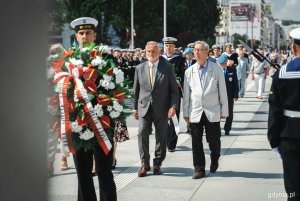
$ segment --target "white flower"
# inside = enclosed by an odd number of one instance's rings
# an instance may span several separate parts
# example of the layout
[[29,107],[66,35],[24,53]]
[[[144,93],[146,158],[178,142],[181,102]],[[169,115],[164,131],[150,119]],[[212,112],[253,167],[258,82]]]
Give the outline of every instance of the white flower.
[[123,106],[121,104],[120,105],[118,101],[113,101],[113,109],[118,112],[122,112],[123,110]]
[[103,75],[103,79],[106,81],[110,81],[109,82],[112,80],[112,76],[107,75]]
[[79,125],[77,121],[73,122],[72,123],[71,128],[72,132],[74,132],[78,133],[82,131],[82,126]]
[[94,109],[97,116],[99,117],[103,116],[103,112],[102,105],[98,104],[96,105],[95,105]]
[[124,80],[124,72],[123,71],[116,68],[114,68],[113,71],[114,75],[115,73],[116,79],[116,83],[119,84],[123,82]]
[[86,48],[81,48],[80,51],[83,52],[89,51],[89,48],[85,47]]
[[114,89],[115,88],[115,84],[112,82],[110,82],[108,86],[108,89]]
[[107,110],[110,111],[112,111],[113,107],[111,106],[107,106]]
[[84,140],[88,140],[92,138],[93,136],[94,138],[94,133],[88,129],[87,129],[82,133],[80,133],[79,138]]
[[124,80],[124,75],[120,75],[122,76],[116,76],[116,82],[117,84],[121,84]]
[[91,64],[94,66],[99,66],[99,69],[102,69],[102,65],[103,61],[101,57],[97,56],[96,57],[96,58],[91,61]]
[[113,73],[116,74],[118,73],[119,69],[117,68],[113,68]]
[[120,116],[120,112],[115,111],[111,111],[110,114],[111,119],[112,118],[116,118]]
[[99,47],[99,51],[104,53],[109,54],[111,53],[111,48],[108,48],[110,47],[106,45],[102,45]]
[[83,65],[83,61],[80,59],[71,58],[70,57],[69,62],[76,66],[78,66]]
[[108,87],[110,82],[106,80],[100,80],[100,82],[99,82],[101,86],[105,88],[107,91],[108,89]]

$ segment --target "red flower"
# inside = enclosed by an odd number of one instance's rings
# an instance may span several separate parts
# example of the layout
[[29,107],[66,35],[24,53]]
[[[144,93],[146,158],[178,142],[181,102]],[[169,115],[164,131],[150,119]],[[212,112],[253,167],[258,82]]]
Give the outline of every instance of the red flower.
[[50,66],[55,69],[59,69],[63,66],[64,62],[64,61],[60,59],[56,59],[52,61],[51,60],[51,65]]
[[69,51],[66,51],[62,54],[62,58],[65,58],[70,56],[75,52],[72,50],[67,50]]
[[97,71],[93,68],[89,68],[89,69],[85,71],[83,76],[85,80],[89,80],[93,82],[95,82],[97,80],[98,76]]
[[60,108],[59,107],[59,96],[58,95],[54,95],[50,97],[49,101],[49,105],[56,109]]
[[106,73],[110,76],[114,75],[113,74],[113,69],[111,68],[109,69],[108,69]]
[[97,50],[92,50],[90,53],[90,57],[93,58],[97,58],[95,57],[101,53]]
[[99,120],[104,130],[105,129],[110,128],[110,119],[107,115],[103,115],[103,116],[99,118]]
[[98,103],[103,106],[106,106],[110,104],[111,103],[111,99],[108,95],[100,94],[97,98]]
[[94,94],[97,92],[97,87],[95,83],[93,81],[87,80],[84,85],[85,88],[89,93]]
[[78,123],[78,125],[82,126],[86,126],[88,122],[88,120],[87,115],[86,117],[83,113],[83,116],[79,116],[79,114],[76,119]]
[[125,92],[120,91],[118,90],[114,90],[113,93],[113,97],[117,99],[119,103],[123,102],[125,98]]

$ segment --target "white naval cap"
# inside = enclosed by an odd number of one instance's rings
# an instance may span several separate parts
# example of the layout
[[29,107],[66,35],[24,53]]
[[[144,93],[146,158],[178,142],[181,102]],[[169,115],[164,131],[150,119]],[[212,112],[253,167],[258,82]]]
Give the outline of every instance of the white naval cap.
[[173,44],[178,40],[176,38],[172,37],[166,37],[161,40],[165,43],[163,44]]
[[298,45],[300,45],[300,28],[295,28],[297,29],[293,29],[290,33],[290,36],[293,40],[294,43]]
[[78,18],[74,20],[70,23],[70,26],[74,29],[75,29],[76,33],[78,30],[85,29],[95,29],[96,25],[97,27],[98,21],[96,19],[89,17],[80,17],[82,18]]
[[196,43],[190,43],[186,46],[189,48],[194,48],[195,44]]
[[230,46],[232,47],[233,46],[232,43],[227,43],[226,42],[225,47]]
[[213,45],[212,47],[213,51],[215,49],[221,49],[221,47],[217,44]]

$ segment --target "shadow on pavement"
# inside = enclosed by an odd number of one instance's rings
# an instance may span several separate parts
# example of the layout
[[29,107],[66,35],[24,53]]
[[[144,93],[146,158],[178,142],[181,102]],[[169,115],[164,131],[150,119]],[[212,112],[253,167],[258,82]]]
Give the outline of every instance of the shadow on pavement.
[[279,173],[263,173],[247,172],[243,172],[225,171],[219,171],[213,174],[209,174],[210,177],[223,177],[234,178],[238,177],[249,178],[268,179],[270,179],[283,178],[283,174]]
[[231,155],[242,154],[254,152],[263,151],[271,151],[271,149],[258,149],[242,148],[231,148],[224,154],[227,155]]

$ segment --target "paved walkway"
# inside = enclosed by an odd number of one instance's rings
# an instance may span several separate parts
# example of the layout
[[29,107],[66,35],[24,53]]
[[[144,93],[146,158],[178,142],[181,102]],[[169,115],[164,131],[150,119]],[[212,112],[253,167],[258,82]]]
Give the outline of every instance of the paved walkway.
[[[205,142],[205,152],[207,161],[206,168],[207,178],[195,180],[191,178],[194,171],[192,163],[191,140],[190,135],[184,133],[180,133],[176,151],[168,154],[162,166],[163,175],[152,175],[152,171],[148,172],[148,176],[143,178],[137,177],[137,173],[140,166],[137,141],[137,126],[138,122],[129,117],[128,122],[129,131],[131,139],[123,143],[118,143],[117,154],[117,167],[114,171],[115,179],[119,201],[197,201],[201,200],[206,201],[265,201],[276,200],[281,201],[285,200],[283,183],[281,162],[273,153],[268,143],[266,134],[268,110],[267,96],[264,100],[256,99],[253,81],[248,80],[247,92],[245,97],[236,102],[234,110],[234,118],[233,129],[230,136],[221,136],[222,149],[221,152],[220,165],[217,173],[213,174],[209,172],[210,159],[208,146]],[[55,166],[55,176],[49,179],[49,201],[73,201],[77,200],[77,181],[76,174],[72,158],[67,158],[71,169],[63,172],[58,170],[59,162],[57,159]],[[150,150],[153,154],[154,144],[154,135],[150,135]],[[185,124],[182,118],[180,125],[180,131],[186,131]],[[266,90],[270,88],[271,79],[267,78]],[[95,185],[99,186],[95,178]],[[59,152],[56,158],[59,159]]]

